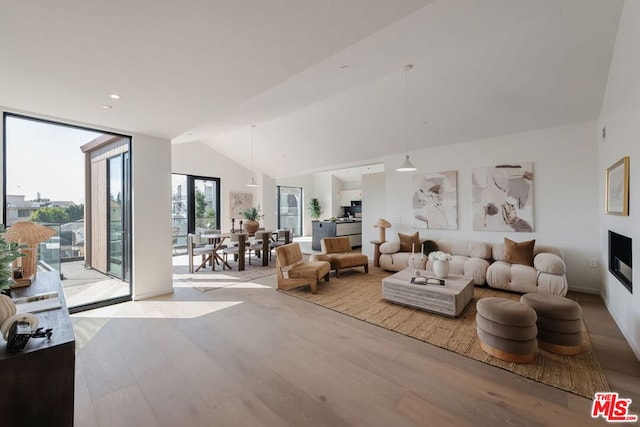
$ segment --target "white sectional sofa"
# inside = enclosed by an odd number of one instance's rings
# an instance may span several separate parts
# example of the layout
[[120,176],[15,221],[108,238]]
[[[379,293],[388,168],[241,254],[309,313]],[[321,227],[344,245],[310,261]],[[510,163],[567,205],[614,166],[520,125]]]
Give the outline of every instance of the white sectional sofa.
[[[435,242],[437,249],[452,255],[453,259],[450,263],[450,273],[464,275],[473,278],[475,285],[489,285],[490,287],[523,293],[538,292],[563,296],[567,294],[568,286],[566,275],[566,266],[563,260],[565,254],[558,248],[547,246],[533,246],[533,265],[527,265],[509,262],[505,254],[505,246],[503,242],[494,244],[483,242],[464,240],[442,239]],[[400,251],[400,241],[391,241],[380,245],[380,257],[379,262],[382,269],[389,271],[400,271],[410,266],[414,268],[432,270],[429,258],[418,249],[412,256],[412,252]],[[433,241],[426,239],[420,239],[421,246]]]

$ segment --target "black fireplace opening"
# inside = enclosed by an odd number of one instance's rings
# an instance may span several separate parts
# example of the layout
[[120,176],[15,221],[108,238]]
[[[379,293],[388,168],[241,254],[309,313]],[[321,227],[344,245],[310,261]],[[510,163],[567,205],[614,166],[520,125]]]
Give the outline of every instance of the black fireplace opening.
[[632,239],[609,230],[609,272],[621,282],[628,291],[632,293]]

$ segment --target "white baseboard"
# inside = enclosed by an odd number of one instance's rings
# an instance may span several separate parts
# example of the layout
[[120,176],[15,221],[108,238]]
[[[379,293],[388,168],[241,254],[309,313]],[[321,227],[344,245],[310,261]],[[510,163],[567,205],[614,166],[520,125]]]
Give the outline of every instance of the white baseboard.
[[638,360],[640,360],[640,348],[636,348],[632,342],[629,339],[625,333],[624,329],[620,327],[619,323],[618,323],[613,315],[611,315],[611,312],[609,308],[609,304],[607,299],[604,294],[601,291],[599,294],[611,316],[614,321],[632,350]]
[[161,291],[153,293],[150,293],[135,295],[131,298],[135,301],[143,300],[155,297],[164,295],[173,294],[175,289],[171,288],[171,290],[167,291]]

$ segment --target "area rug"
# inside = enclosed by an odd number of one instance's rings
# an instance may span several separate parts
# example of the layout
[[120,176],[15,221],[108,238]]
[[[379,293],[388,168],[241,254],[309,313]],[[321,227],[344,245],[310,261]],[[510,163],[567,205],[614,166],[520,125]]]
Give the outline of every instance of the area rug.
[[489,355],[481,349],[476,333],[476,303],[479,298],[498,297],[519,300],[520,294],[506,292],[484,287],[475,287],[474,297],[458,318],[450,318],[440,315],[391,303],[382,299],[381,280],[390,274],[376,267],[370,267],[369,274],[364,274],[355,270],[347,270],[341,273],[341,278],[331,277],[330,282],[319,282],[317,295],[311,294],[308,287],[289,290],[284,293],[316,304],[367,322],[417,339],[534,380],[587,398],[592,399],[596,391],[609,391],[609,387],[586,330],[583,323],[583,351],[577,356],[564,356],[540,350],[533,364],[521,364],[506,362]]

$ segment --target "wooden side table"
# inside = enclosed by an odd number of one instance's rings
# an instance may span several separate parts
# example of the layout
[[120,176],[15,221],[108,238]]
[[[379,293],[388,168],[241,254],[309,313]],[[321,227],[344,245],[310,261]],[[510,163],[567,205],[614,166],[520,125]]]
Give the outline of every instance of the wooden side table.
[[374,246],[374,256],[373,258],[374,266],[378,267],[380,266],[379,259],[381,254],[379,248],[381,244],[385,243],[385,241],[375,240],[370,241]]

